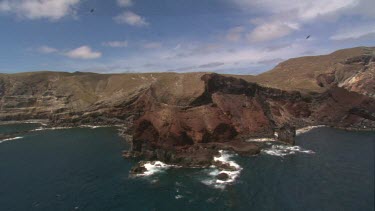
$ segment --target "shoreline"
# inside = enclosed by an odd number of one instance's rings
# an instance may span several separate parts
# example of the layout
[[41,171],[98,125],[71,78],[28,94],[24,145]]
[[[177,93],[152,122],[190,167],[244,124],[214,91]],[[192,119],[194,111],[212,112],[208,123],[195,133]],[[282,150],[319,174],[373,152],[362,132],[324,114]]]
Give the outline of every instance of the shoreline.
[[[124,151],[123,154],[124,159],[128,159],[141,158],[141,160],[135,164],[129,172],[129,176],[149,176],[156,172],[175,167],[182,168],[192,168],[211,169],[216,170],[212,174],[210,185],[221,187],[234,182],[241,172],[241,166],[233,166],[230,160],[220,160],[220,157],[223,157],[226,152],[237,156],[255,156],[261,154],[267,154],[273,156],[279,156],[281,157],[298,152],[302,153],[313,154],[314,152],[300,148],[299,146],[293,146],[277,140],[276,136],[273,138],[254,138],[243,140],[231,141],[222,143],[218,142],[196,144],[179,148],[167,149],[160,148],[145,152],[148,153],[162,152],[160,157],[148,157],[144,155],[138,156],[130,147],[129,151]],[[123,133],[126,129],[125,125],[94,125],[68,126],[65,123],[63,127],[57,127],[53,124],[49,124],[48,120],[33,120],[0,122],[0,125],[25,124],[41,124],[41,128],[5,135],[0,138],[0,143],[19,139],[23,138],[23,135],[32,132],[46,130],[52,130],[78,128],[89,128],[93,129],[105,127],[115,127],[119,129],[118,135],[125,141],[129,141],[126,133]],[[375,131],[375,128],[351,128],[335,127],[324,125],[314,125],[296,129],[296,136],[298,136],[318,128],[326,127],[349,131]]]
[[[39,131],[46,130],[69,129],[74,128],[90,128],[92,129],[110,127],[119,128],[119,135],[125,139],[129,138],[129,134],[125,134],[124,131],[128,128],[126,124],[97,124],[99,125],[92,124],[78,125],[71,123],[58,124],[52,123],[47,119],[31,119],[29,120],[18,120],[0,121],[0,126],[4,125],[23,124],[39,124],[43,126],[41,128],[37,128],[27,132]],[[367,132],[371,132],[375,131],[375,128],[370,128],[364,127],[366,128],[348,127],[340,127],[325,125],[312,125],[314,126],[309,126],[298,128],[296,128],[296,136],[298,136],[311,131],[312,130],[325,127],[329,128],[333,128],[341,130],[350,131]],[[242,141],[249,143],[254,143],[275,142],[280,142],[277,140],[277,136],[273,137],[255,137],[249,138]],[[214,143],[216,142],[211,142]]]
[[314,129],[318,128],[322,128],[326,127],[327,128],[331,128],[348,131],[368,132],[375,132],[375,128],[365,128],[347,127],[340,127],[325,125],[317,125],[315,126],[309,126],[297,129],[296,130],[296,135],[300,135],[309,132]]
[[50,121],[47,119],[31,119],[29,120],[14,120],[4,121],[0,121],[0,125],[4,125],[19,124],[41,124],[47,126]]
[[16,120],[4,121],[0,121],[0,126],[3,125],[23,124],[40,124],[43,126],[45,126],[45,129],[49,129],[56,128],[60,129],[79,128],[91,128],[96,129],[94,128],[111,127],[126,127],[125,124],[116,124],[112,125],[108,124],[97,124],[99,125],[89,124],[79,125],[63,123],[65,124],[51,124],[51,122],[47,119],[33,119],[29,120]]

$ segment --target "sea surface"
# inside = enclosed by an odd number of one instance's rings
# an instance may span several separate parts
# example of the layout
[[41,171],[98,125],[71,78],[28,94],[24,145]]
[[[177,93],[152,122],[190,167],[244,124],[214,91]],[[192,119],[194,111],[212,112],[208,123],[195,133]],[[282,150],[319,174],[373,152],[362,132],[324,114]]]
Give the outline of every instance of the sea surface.
[[375,132],[350,132],[329,128],[317,128],[297,136],[297,147],[286,147],[269,143],[269,147],[258,156],[250,157],[242,157],[223,151],[220,159],[237,166],[238,170],[233,177],[233,182],[223,184],[215,179],[218,169],[186,169],[160,165],[163,167],[150,167],[147,176],[129,177],[129,170],[138,161],[122,159],[121,152],[129,147],[127,143],[117,135],[117,128],[79,128],[48,130],[41,130],[39,124],[19,124],[17,125],[0,125],[0,133],[9,133],[26,130],[39,129],[12,140],[0,140],[0,211],[46,210],[50,211],[89,210],[206,210],[356,210],[374,210],[374,158]]

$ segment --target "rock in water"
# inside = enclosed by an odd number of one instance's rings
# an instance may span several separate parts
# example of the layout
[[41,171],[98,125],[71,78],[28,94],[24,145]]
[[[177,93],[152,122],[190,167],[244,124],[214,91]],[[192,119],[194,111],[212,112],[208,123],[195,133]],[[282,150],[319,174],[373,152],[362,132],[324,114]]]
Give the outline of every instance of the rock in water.
[[295,144],[296,128],[288,124],[284,124],[282,127],[277,130],[278,135],[277,139],[282,142],[293,145]]
[[229,175],[225,173],[221,173],[216,176],[216,177],[218,180],[225,181],[229,179]]
[[132,176],[133,175],[136,175],[145,173],[147,170],[143,165],[137,165],[133,167],[130,172]]

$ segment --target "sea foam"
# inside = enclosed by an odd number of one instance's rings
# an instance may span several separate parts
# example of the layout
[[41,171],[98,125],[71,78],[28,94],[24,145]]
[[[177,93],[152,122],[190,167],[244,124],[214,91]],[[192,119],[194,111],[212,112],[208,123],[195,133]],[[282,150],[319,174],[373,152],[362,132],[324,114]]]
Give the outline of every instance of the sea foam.
[[42,127],[38,128],[30,131],[38,131],[53,130],[61,130],[68,129],[72,129],[72,127]]
[[274,156],[284,157],[285,156],[294,154],[299,153],[312,154],[316,153],[314,151],[310,150],[306,150],[298,146],[277,145],[276,145],[272,145],[272,147],[265,149],[262,150],[262,153]]
[[[236,180],[239,176],[241,171],[242,171],[242,167],[232,160],[230,159],[236,155],[223,150],[219,150],[220,155],[218,157],[214,157],[214,161],[217,161],[230,166],[231,168],[232,166],[234,170],[221,170],[219,169],[215,166],[211,166],[209,170],[207,170],[208,172],[208,177],[210,178],[203,179],[202,182],[203,183],[209,186],[220,189],[224,189],[227,185],[232,183],[236,181]],[[217,179],[217,176],[222,173],[226,173],[229,177],[226,181]]]
[[172,167],[178,167],[174,165],[169,165],[164,163],[160,161],[148,161],[141,165],[142,166],[145,168],[146,168],[146,170],[145,172],[141,174],[137,174],[137,176],[149,176],[153,175],[157,173],[166,172],[164,171]]
[[271,142],[276,140],[273,138],[252,138],[245,141],[248,142]]
[[5,141],[10,141],[24,138],[22,137],[12,137],[14,138],[9,138],[1,140],[0,139],[0,143],[7,142]]
[[300,135],[307,132],[311,131],[311,130],[316,128],[327,127],[324,125],[318,125],[316,126],[310,126],[298,129],[297,131],[296,129],[296,135]]
[[36,131],[53,130],[60,130],[76,128],[85,128],[96,129],[98,128],[113,127],[109,125],[80,125],[82,126],[74,127],[41,127],[33,130],[31,131]]
[[100,128],[113,127],[109,125],[83,125],[79,127],[84,128],[88,128],[95,129]]

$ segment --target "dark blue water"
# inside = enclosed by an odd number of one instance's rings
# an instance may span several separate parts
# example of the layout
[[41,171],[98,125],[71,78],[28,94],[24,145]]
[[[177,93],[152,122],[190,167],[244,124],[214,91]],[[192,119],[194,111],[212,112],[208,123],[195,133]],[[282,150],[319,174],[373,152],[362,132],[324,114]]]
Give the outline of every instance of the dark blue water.
[[[281,157],[264,154],[254,157],[237,157],[233,159],[243,168],[240,176],[234,184],[228,186],[223,190],[202,183],[210,170],[192,169],[171,169],[146,178],[128,178],[128,172],[135,161],[123,160],[120,152],[129,146],[118,136],[115,128],[78,128],[74,129],[38,131],[30,133],[21,139],[0,143],[0,210],[147,210],[348,210],[374,210],[374,154],[375,132],[349,132],[327,128],[319,128],[298,136],[297,144],[305,149],[313,150],[315,154],[297,153]],[[0,126],[0,133],[16,129],[16,125]],[[29,129],[37,125],[19,125],[16,130]]]

